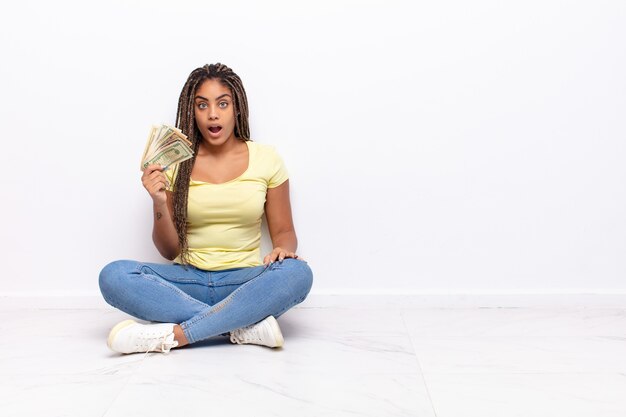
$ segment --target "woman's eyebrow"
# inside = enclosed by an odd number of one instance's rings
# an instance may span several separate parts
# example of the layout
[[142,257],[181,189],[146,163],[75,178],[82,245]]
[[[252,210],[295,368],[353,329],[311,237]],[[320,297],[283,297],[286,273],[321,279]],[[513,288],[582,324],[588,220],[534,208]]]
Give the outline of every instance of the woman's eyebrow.
[[[199,96],[195,96],[195,99],[199,99],[207,101],[209,101],[210,100],[202,96],[197,95]],[[233,98],[228,94],[223,94],[215,99],[216,101],[223,97],[227,96],[231,98]]]

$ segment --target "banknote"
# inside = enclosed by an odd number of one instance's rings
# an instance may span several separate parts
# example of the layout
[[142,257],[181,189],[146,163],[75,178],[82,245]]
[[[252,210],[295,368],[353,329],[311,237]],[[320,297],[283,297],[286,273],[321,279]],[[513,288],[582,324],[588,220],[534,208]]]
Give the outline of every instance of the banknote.
[[174,127],[163,124],[161,125],[155,125],[151,127],[146,145],[142,156],[140,169],[143,171],[149,164],[159,164],[165,166],[170,166],[184,161],[193,157],[192,145],[186,136],[178,129]]

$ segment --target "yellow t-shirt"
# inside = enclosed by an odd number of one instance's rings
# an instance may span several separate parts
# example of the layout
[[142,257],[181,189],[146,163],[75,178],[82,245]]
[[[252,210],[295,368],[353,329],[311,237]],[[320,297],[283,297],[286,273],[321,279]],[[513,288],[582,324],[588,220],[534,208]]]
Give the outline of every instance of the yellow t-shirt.
[[[249,166],[242,175],[230,181],[219,184],[190,180],[187,222],[189,254],[190,263],[201,269],[213,271],[262,265],[260,254],[261,224],[268,188],[275,188],[288,179],[288,174],[284,162],[273,146],[247,141],[249,153]],[[170,184],[169,191],[173,187],[178,166],[165,172]],[[179,255],[173,262],[182,263]]]

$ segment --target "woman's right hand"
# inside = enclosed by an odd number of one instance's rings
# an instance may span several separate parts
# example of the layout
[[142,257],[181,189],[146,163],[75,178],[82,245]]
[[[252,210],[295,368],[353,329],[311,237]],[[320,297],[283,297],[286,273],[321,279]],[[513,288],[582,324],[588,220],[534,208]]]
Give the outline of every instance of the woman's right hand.
[[147,166],[143,172],[142,179],[142,183],[144,187],[148,192],[152,198],[155,205],[159,205],[166,204],[167,199],[165,190],[168,184],[167,178],[163,172],[163,167],[158,164],[153,164]]

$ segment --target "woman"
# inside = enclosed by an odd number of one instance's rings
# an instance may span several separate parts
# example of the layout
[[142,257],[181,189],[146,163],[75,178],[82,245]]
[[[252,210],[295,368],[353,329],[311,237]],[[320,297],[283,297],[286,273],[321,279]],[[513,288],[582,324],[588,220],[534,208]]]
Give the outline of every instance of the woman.
[[[153,241],[159,252],[174,264],[157,264],[123,260],[108,264],[99,275],[101,293],[109,304],[139,319],[160,323],[142,324],[127,319],[113,327],[108,338],[108,347],[121,353],[158,351],[168,353],[171,349],[219,335],[229,335],[232,343],[249,343],[273,347],[283,346],[283,338],[276,318],[306,298],[312,285],[312,272],[307,263],[296,255],[297,239],[292,220],[288,176],[284,163],[273,147],[251,142],[248,123],[248,103],[241,79],[228,67],[219,63],[198,68],[190,74],[179,98],[176,125],[192,143],[195,157],[167,170],[158,165],[149,165],[144,171],[141,181],[153,200]],[[265,213],[274,249],[260,261],[261,217]]]

